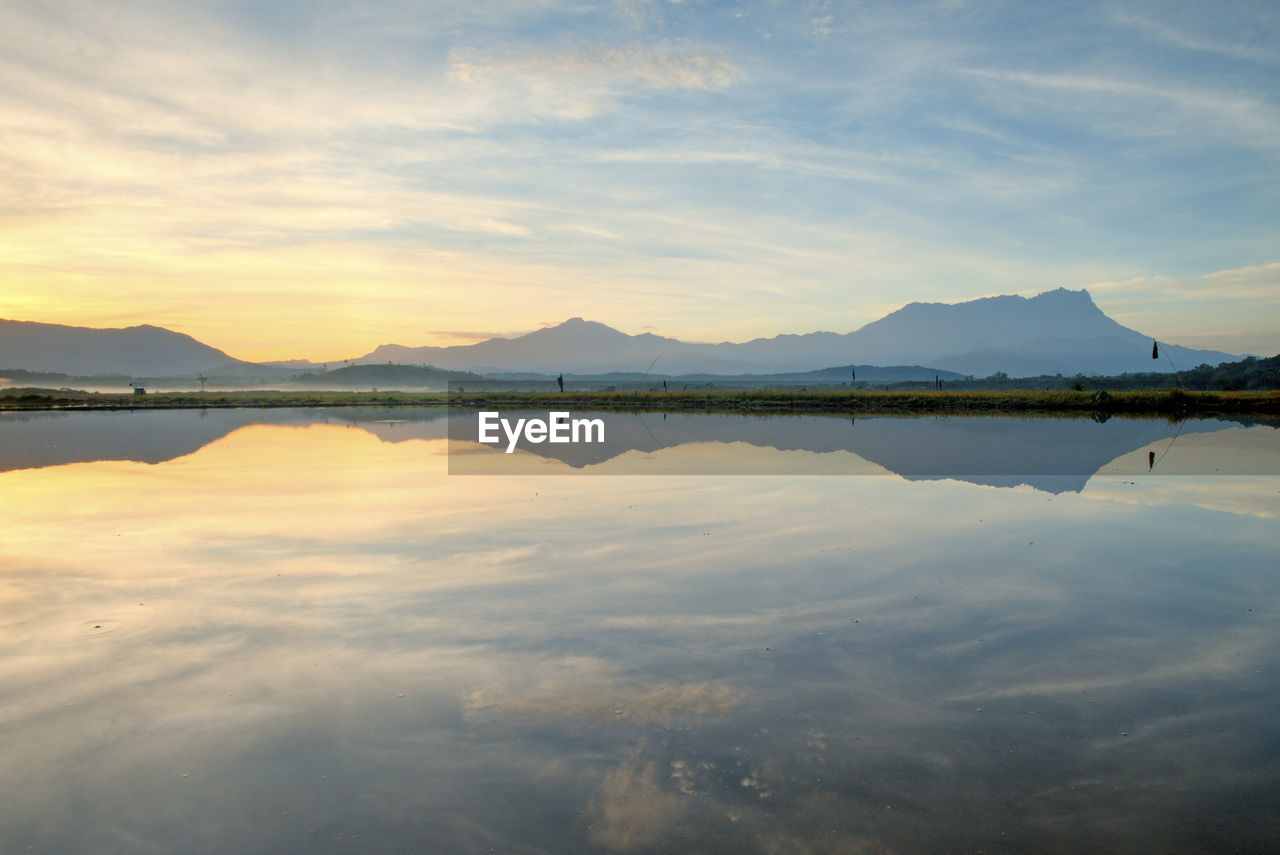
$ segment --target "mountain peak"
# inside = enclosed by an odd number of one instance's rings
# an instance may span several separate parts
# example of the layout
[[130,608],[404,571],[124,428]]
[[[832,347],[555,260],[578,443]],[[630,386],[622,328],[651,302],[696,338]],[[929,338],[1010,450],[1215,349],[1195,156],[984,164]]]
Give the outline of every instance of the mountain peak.
[[1067,300],[1093,303],[1092,297],[1086,289],[1074,290],[1070,290],[1064,287],[1060,287],[1049,291],[1042,292],[1032,299],[1038,300],[1043,298],[1047,298],[1053,300]]
[[587,320],[581,317],[575,316],[555,325],[544,327],[534,332],[542,334],[558,333],[587,335],[598,334],[607,334],[626,335],[618,330],[603,323],[596,321]]
[[1096,321],[1102,317],[1114,323],[1096,304],[1086,289],[1072,290],[1060,287],[1051,291],[1044,292],[1031,299],[1030,303],[1040,305],[1054,312],[1070,312],[1076,319]]
[[579,316],[574,316],[558,324],[543,327],[539,332],[565,332],[572,333],[576,332],[601,331],[620,332],[605,324],[597,321],[587,320]]

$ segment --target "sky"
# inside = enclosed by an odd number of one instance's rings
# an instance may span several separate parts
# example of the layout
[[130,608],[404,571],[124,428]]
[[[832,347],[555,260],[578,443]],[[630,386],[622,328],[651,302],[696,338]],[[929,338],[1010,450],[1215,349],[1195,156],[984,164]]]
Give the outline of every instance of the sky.
[[1112,318],[1165,341],[1238,353],[1280,353],[1280,5],[1263,2],[790,2],[427,0],[6,0],[0,4],[0,318],[103,327],[151,323],[186,333],[242,359],[349,359],[382,344],[463,344],[585,317],[625,330],[708,342],[824,330],[850,332],[911,301],[956,302],[994,295],[1086,288]]

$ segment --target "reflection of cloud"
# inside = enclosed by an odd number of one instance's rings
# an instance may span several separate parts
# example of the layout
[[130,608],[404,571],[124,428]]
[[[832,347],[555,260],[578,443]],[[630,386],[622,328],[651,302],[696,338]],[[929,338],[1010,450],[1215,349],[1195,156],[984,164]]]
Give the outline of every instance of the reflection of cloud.
[[847,837],[834,841],[819,841],[794,835],[775,835],[761,841],[765,855],[818,855],[818,853],[842,853],[842,855],[889,855],[892,851],[879,841]]
[[198,730],[232,726],[238,727],[253,726],[264,720],[291,714],[295,712],[293,708],[281,705],[267,704],[235,704],[230,706],[201,708],[167,714],[160,717],[151,724],[152,730],[173,730],[177,731]]
[[[0,814],[0,850],[21,851],[23,822],[74,825],[80,844],[127,814],[135,830],[211,817],[258,818],[252,832],[285,825],[263,805],[322,815],[325,823],[365,818],[443,851],[483,851],[537,829],[524,851],[566,851],[547,819],[591,806],[574,831],[601,849],[699,851],[728,848],[774,853],[872,853],[931,834],[945,850],[1050,816],[1082,817],[1073,843],[1106,838],[1089,830],[1114,817],[1163,816],[1222,797],[1221,778],[1264,781],[1268,670],[1274,658],[1274,525],[1255,515],[1206,513],[1177,493],[1204,488],[1266,508],[1275,505],[1276,479],[1149,479],[1138,486],[1105,483],[1066,497],[889,479],[747,478],[449,479],[426,443],[383,444],[362,430],[330,424],[304,430],[269,425],[238,431],[190,456],[157,466],[106,462],[0,474],[12,523],[0,530],[3,722],[8,738],[0,778],[14,796]],[[173,796],[167,779],[190,768],[207,789]],[[1221,759],[1226,738],[1251,752],[1239,762]],[[973,825],[968,839],[953,839],[961,815]]]
[[500,718],[570,720],[597,722],[618,721],[641,723],[686,718],[702,718],[725,714],[740,702],[740,695],[726,686],[705,682],[663,685],[646,689],[632,689],[602,685],[597,675],[589,678],[554,679],[551,685],[543,686],[527,697],[507,696],[486,688],[477,688],[467,693],[463,700],[464,716],[475,722]]
[[[1038,668],[1020,674],[1001,662],[976,690],[959,693],[952,699],[967,702],[983,699],[1028,697],[1071,697],[1084,692],[1106,690],[1131,690],[1136,687],[1155,688],[1200,685],[1216,680],[1238,679],[1265,664],[1274,650],[1274,628],[1280,609],[1260,610],[1255,619],[1228,627],[1216,626],[1207,631],[1186,630],[1176,644],[1163,638],[1155,642],[1136,636],[1129,639],[1127,655],[1122,659],[1108,658],[1115,639],[1105,638],[1082,640],[1073,649],[1075,660],[1093,663],[1087,670],[1080,669],[1073,661],[1065,662],[1057,673],[1043,673]],[[1002,668],[1004,675],[995,673]]]
[[811,837],[802,837],[797,835],[780,834],[772,835],[761,841],[762,851],[767,855],[819,855],[819,853],[841,853],[841,855],[891,855],[892,851],[881,841],[848,836],[843,836],[833,840],[816,840]]
[[773,790],[763,783],[758,776],[754,773],[742,778],[740,783],[743,788],[753,791],[762,799],[770,798],[773,794]]
[[674,796],[661,788],[656,764],[643,759],[635,752],[607,774],[601,789],[598,802],[593,805],[593,811],[598,817],[592,828],[592,839],[598,843],[620,851],[629,851],[653,842],[662,837],[675,820],[678,810]]
[[1138,484],[1124,480],[1096,477],[1082,495],[1086,499],[1135,509],[1191,507],[1238,516],[1272,520],[1277,514],[1269,500],[1276,495],[1276,478],[1264,476],[1240,477],[1180,476],[1150,477]]
[[677,759],[670,762],[671,771],[670,777],[675,783],[677,789],[683,794],[689,796],[702,796],[707,794],[711,785],[710,776],[716,769],[716,764],[710,760],[690,761]]

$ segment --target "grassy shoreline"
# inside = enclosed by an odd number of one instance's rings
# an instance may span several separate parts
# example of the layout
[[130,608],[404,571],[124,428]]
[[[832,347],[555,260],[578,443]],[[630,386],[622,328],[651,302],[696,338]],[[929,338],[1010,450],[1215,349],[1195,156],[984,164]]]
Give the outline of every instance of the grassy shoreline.
[[0,411],[29,410],[123,410],[221,408],[455,406],[466,408],[749,412],[760,413],[812,412],[887,413],[1100,413],[1141,415],[1280,414],[1280,391],[1218,392],[1185,392],[1177,389],[1105,392],[1021,390],[946,391],[797,390],[727,391],[522,393],[518,392],[449,393],[439,392],[323,392],[274,391],[154,393],[143,397],[48,390],[11,390],[0,398]]

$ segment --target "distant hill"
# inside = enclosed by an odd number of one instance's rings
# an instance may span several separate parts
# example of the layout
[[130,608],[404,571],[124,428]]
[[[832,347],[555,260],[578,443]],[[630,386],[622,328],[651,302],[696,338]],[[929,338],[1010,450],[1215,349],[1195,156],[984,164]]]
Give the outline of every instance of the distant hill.
[[991,388],[1066,388],[1077,383],[1084,388],[1131,389],[1181,387],[1188,390],[1203,391],[1239,391],[1280,389],[1280,354],[1267,358],[1248,357],[1234,362],[1224,362],[1214,366],[1205,363],[1189,368],[1180,368],[1177,372],[1151,373],[1132,373],[1115,376],[1079,375],[1072,377],[1007,378],[993,379],[973,384]]
[[[423,363],[482,372],[517,371],[598,375],[613,372],[650,372],[667,376],[699,374],[731,375],[814,371],[832,365],[911,365],[981,377],[1001,371],[1010,376],[1096,374],[1117,374],[1152,370],[1150,335],[1127,328],[1107,316],[1093,302],[1088,292],[1059,289],[1033,297],[999,296],[955,304],[912,303],[851,333],[817,332],[714,344],[689,343],[648,333],[631,336],[600,323],[573,318],[557,326],[511,339],[492,339],[470,345],[446,347],[409,347],[388,344],[355,361]],[[1222,352],[1190,349],[1162,343],[1162,351],[1177,365],[1215,364],[1238,357]]]
[[462,371],[448,371],[429,366],[387,364],[371,365],[349,366],[321,373],[297,375],[292,381],[297,384],[332,390],[361,390],[380,387],[387,389],[447,389],[450,382],[461,383],[482,380],[480,375]]
[[100,329],[0,319],[0,369],[25,369],[88,376],[107,374],[142,376],[175,376],[252,365],[235,359],[222,351],[202,343],[187,335],[150,325],[135,326],[121,329]]
[[442,347],[408,347],[395,344],[383,345],[355,361],[363,363],[397,362],[435,365],[444,368],[469,370],[484,373],[519,371],[557,374],[565,371],[596,375],[614,372],[644,372],[651,363],[655,370],[667,374],[700,373],[731,374],[752,372],[759,367],[750,363],[707,356],[698,351],[699,346],[648,333],[632,336],[600,323],[574,317],[557,326],[540,330],[512,339],[495,338],[469,345]]
[[767,375],[769,380],[820,383],[848,383],[852,379],[859,383],[877,384],[882,383],[924,382],[939,379],[945,382],[964,379],[959,373],[916,365],[897,365],[881,366],[864,364],[832,367],[811,371],[772,375]]

